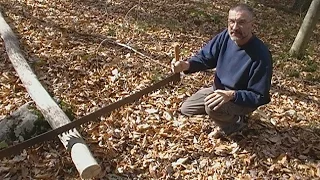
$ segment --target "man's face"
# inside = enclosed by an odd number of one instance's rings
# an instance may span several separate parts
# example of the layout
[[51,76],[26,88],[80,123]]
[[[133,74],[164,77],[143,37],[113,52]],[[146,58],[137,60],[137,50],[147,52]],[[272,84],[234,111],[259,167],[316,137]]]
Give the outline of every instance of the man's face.
[[252,23],[253,19],[252,18],[248,12],[244,10],[240,10],[234,11],[236,10],[231,10],[230,12],[229,10],[228,23],[228,31],[231,38],[234,41],[238,44],[242,44],[246,42],[251,38],[252,32]]

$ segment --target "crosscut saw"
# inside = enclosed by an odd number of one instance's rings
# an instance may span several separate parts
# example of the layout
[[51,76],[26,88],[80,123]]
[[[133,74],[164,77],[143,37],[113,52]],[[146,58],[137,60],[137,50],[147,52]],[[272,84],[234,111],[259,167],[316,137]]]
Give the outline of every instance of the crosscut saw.
[[137,100],[143,96],[160,88],[172,82],[176,82],[180,81],[180,73],[176,73],[154,84],[135,93],[116,102],[108,105],[98,110],[79,119],[71,122],[65,125],[42,134],[15,145],[11,146],[0,151],[0,159],[21,153],[23,150],[40,143],[57,138],[57,136],[74,128],[79,127],[81,125],[91,121],[96,121],[100,117],[109,113],[114,110],[119,108],[125,105],[133,102]]

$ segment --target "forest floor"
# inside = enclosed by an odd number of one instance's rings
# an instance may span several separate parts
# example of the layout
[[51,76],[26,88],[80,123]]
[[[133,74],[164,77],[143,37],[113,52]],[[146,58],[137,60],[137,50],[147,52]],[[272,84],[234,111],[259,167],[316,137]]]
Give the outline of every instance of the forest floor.
[[[266,0],[261,3],[257,1],[248,1],[256,12],[255,34],[265,42],[273,53],[274,69],[271,94],[272,102],[258,109],[263,113],[255,113],[250,117],[249,128],[232,139],[213,139],[210,135],[212,124],[207,116],[185,117],[178,112],[178,108],[185,99],[200,88],[212,84],[212,72],[201,72],[186,76],[177,84],[167,86],[142,98],[138,102],[122,107],[99,121],[88,124],[81,132],[94,156],[102,167],[102,174],[95,179],[320,179],[320,115],[319,111],[320,101],[319,71],[320,63],[320,41],[319,22],[311,38],[305,57],[301,60],[290,57],[288,53],[305,15],[288,11],[292,1]],[[21,48],[38,78],[51,95],[59,99],[70,106],[76,118],[81,117],[164,78],[170,74],[170,62],[173,58],[173,43],[179,43],[182,58],[186,58],[197,52],[202,46],[227,25],[227,15],[229,7],[238,1],[181,0],[177,1],[163,0],[142,1],[138,0],[82,0],[0,0],[1,12],[20,40]],[[59,142],[45,142],[14,158],[1,160],[0,165],[0,179],[80,179],[69,154]],[[0,39],[0,118],[6,116],[31,99],[19,79],[6,54],[4,42]],[[110,41],[126,44],[138,50],[153,60],[139,55]],[[156,61],[168,67],[160,66]]]

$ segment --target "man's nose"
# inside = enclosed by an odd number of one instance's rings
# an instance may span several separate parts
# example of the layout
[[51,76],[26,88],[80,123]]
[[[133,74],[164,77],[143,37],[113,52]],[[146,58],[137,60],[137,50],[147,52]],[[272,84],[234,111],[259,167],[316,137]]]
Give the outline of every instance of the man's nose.
[[232,24],[231,28],[234,30],[239,29],[239,25],[236,21],[234,24]]

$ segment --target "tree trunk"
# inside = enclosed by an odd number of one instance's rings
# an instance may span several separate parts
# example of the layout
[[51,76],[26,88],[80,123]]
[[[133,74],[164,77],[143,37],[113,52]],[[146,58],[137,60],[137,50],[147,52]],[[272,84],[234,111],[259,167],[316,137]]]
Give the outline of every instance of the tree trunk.
[[[48,122],[53,129],[64,125],[70,122],[69,118],[65,114],[50,96],[40,83],[30,67],[26,61],[19,47],[19,43],[16,37],[9,26],[4,19],[0,11],[0,32],[1,36],[4,41],[7,53],[10,60],[24,86],[28,92],[30,96],[34,101],[38,108],[42,113],[44,117]],[[59,136],[59,137],[64,146],[69,150],[71,150],[71,156],[74,163],[82,178],[85,179],[93,178],[100,173],[101,169],[92,155],[90,151],[79,133],[76,129],[74,129]]]
[[320,14],[319,7],[320,9],[320,0],[313,0],[305,17],[297,35],[293,44],[289,52],[292,56],[300,58],[304,55],[306,47],[311,36],[312,31],[315,26],[317,21]]

